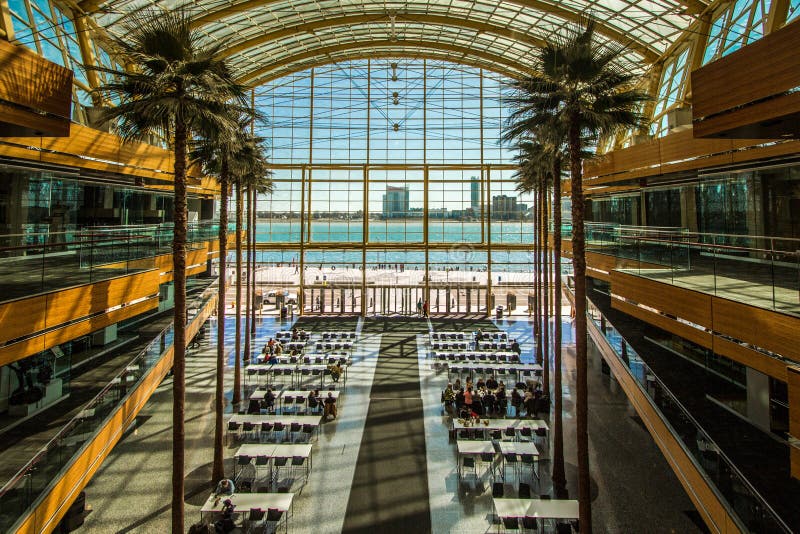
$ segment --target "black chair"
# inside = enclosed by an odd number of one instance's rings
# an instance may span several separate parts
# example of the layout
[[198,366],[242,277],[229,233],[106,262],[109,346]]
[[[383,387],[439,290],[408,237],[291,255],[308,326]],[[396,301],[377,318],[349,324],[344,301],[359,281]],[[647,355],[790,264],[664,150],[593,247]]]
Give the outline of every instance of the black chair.
[[529,484],[525,483],[520,483],[519,486],[518,498],[523,499],[531,499],[531,489]]
[[521,518],[522,527],[526,530],[531,530],[535,531],[538,530],[538,523],[537,518],[528,516]]
[[273,430],[273,435],[276,439],[276,442],[278,437],[280,437],[282,442],[283,435],[282,437],[281,433],[283,433],[285,429],[285,425],[284,424],[280,422],[276,422],[274,425]]
[[291,423],[290,424],[289,430],[290,436],[290,441],[294,441],[295,437],[300,433],[302,429],[302,425],[299,423],[293,422]]
[[532,478],[534,475],[537,479],[539,478],[535,468],[535,459],[534,455],[530,454],[520,454],[520,462],[522,466],[526,466],[530,467]]
[[475,459],[470,456],[466,456],[462,459],[461,468],[459,474],[460,478],[464,474],[464,470],[468,468],[472,469],[473,473],[477,476],[476,466]]
[[257,508],[251,508],[245,523],[246,529],[247,531],[251,531],[255,529],[264,521],[266,513],[265,511]]
[[266,516],[266,523],[265,521],[267,527],[274,525],[273,531],[277,531],[277,528],[281,521],[283,517],[283,511],[272,508],[268,508]]
[[268,439],[273,429],[273,424],[266,422],[265,422],[261,424],[260,435],[260,440],[267,439]]
[[504,484],[501,482],[495,482],[492,486],[492,494],[493,498],[502,498],[504,494]]
[[517,517],[505,517],[501,519],[505,530],[519,530],[519,525]]
[[311,443],[314,430],[314,426],[310,424],[303,424],[302,429],[302,433],[305,437],[307,442]]
[[261,401],[254,399],[250,399],[248,405],[247,414],[260,414],[261,410]]
[[509,464],[513,468],[515,475],[517,470],[518,465],[517,456],[515,453],[505,453],[504,456],[503,477],[505,480],[505,469]]
[[245,422],[243,423],[242,432],[243,434],[247,434],[247,437],[252,437],[253,432],[254,434],[255,427],[254,423],[249,422]]
[[233,435],[234,439],[238,437],[240,435],[240,431],[241,425],[238,423],[229,420],[227,429],[228,431],[228,435]]

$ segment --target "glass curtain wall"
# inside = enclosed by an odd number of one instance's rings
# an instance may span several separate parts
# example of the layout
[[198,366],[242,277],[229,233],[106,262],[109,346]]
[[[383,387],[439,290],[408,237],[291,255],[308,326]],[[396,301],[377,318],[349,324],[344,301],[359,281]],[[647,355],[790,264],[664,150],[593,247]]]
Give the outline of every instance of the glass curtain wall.
[[513,153],[499,142],[508,109],[503,100],[506,84],[500,76],[473,67],[433,60],[383,59],[353,61],[318,67],[269,82],[255,90],[255,105],[272,120],[257,133],[270,141],[275,193],[257,199],[258,280],[266,293],[298,293],[303,313],[415,314],[427,300],[430,313],[486,313],[494,301],[505,304],[507,292],[516,293],[523,303],[532,289],[531,254],[534,236],[533,197],[518,194],[513,179]]

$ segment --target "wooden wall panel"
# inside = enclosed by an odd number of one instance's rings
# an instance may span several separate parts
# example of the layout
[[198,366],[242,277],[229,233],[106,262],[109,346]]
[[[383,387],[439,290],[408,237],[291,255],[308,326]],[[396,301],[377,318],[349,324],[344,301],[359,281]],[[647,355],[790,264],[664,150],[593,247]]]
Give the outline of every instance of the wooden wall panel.
[[637,303],[652,307],[664,313],[687,320],[707,328],[712,326],[711,296],[631,274],[613,271],[611,275],[611,290],[614,294]]
[[[125,143],[117,136],[74,123],[71,127],[69,137],[8,137],[3,139],[5,144],[0,145],[0,155],[41,162],[142,177],[162,182],[165,187],[171,188],[173,165],[172,154],[167,150],[144,143]],[[187,171],[191,181],[195,182],[200,189],[201,179],[198,167],[194,166]],[[32,146],[35,150],[24,148]]]
[[800,55],[796,54],[800,46],[800,23],[794,22],[754,42],[691,73],[693,115],[697,119],[705,117],[741,106],[761,99],[793,89],[800,85]]
[[[696,139],[692,128],[684,131],[674,133],[653,141],[611,152],[600,159],[587,162],[584,167],[584,187],[587,194],[591,194],[594,187],[674,172],[701,169],[723,164],[748,162],[768,158],[795,154],[800,152],[800,141],[785,141],[769,144],[762,140]],[[657,162],[652,162],[653,143],[658,146],[659,158]]]
[[111,312],[95,316],[50,332],[45,335],[44,349],[50,348],[54,346],[91,333],[116,323],[125,319],[131,318],[151,310],[158,308],[158,296],[154,296],[143,301],[114,310]]
[[666,331],[673,333],[697,344],[707,348],[712,348],[713,341],[711,333],[700,330],[663,315],[647,310],[612,297],[611,302],[612,308],[616,309]]
[[713,309],[713,327],[715,332],[752,344],[796,361],[800,363],[800,319],[795,317],[725,299],[714,297],[712,305]]
[[[14,113],[0,115],[0,122],[4,124],[5,135],[69,135],[70,123],[73,74],[71,70],[50,61],[22,46],[18,46],[5,40],[0,41],[0,100],[20,106]],[[4,106],[5,110],[14,106]],[[47,120],[40,120],[43,115]],[[24,110],[24,116],[19,115]]]
[[714,353],[728,358],[767,375],[783,381],[786,381],[786,363],[782,361],[768,356],[755,350],[733,342],[716,334],[713,338],[713,348]]
[[0,347],[0,366],[5,365],[45,350],[44,342],[46,337],[42,334],[11,344]]
[[45,328],[47,298],[44,294],[32,297],[8,302],[0,305],[0,339],[0,343],[19,338]]
[[47,295],[47,326],[54,326],[74,319],[83,317],[156,293],[158,289],[158,271],[153,270],[103,281],[92,284],[53,293]]

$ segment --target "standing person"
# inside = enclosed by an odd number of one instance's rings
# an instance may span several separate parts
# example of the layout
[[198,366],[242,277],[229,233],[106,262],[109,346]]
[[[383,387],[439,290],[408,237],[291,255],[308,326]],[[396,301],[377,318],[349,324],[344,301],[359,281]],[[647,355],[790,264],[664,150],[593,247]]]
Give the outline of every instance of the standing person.
[[520,407],[522,403],[522,397],[516,387],[512,390],[511,397],[511,404],[515,411],[514,416],[519,418],[520,411]]
[[464,405],[466,410],[471,414],[473,411],[473,390],[471,385],[468,385],[464,393]]
[[454,391],[451,383],[448,383],[445,389],[442,394],[442,400],[444,404],[445,409],[449,415],[453,416],[453,407],[456,395]]
[[423,317],[427,318],[429,315],[429,304],[427,299],[426,299],[423,304]]
[[423,303],[421,298],[419,298],[417,304],[417,312],[418,316],[422,316],[423,308]]

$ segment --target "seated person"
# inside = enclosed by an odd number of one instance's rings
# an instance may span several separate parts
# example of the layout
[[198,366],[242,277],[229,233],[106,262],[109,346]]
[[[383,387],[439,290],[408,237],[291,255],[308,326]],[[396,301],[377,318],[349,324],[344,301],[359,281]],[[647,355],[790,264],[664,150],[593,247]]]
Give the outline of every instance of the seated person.
[[324,415],[333,417],[331,418],[336,418],[337,414],[336,400],[333,396],[333,392],[329,392],[327,397],[324,401]]
[[276,364],[278,363],[278,359],[276,354],[270,353],[268,356],[267,363],[272,364]]
[[338,382],[341,376],[343,371],[341,366],[338,361],[328,366],[328,368],[331,374],[332,379],[334,382]]
[[498,383],[494,376],[494,374],[487,379],[486,383],[486,387],[491,390],[494,390],[498,388]]
[[515,352],[519,357],[521,354],[521,348],[519,344],[515,339],[511,346],[511,351]]
[[231,501],[229,498],[224,501],[220,519],[214,523],[215,532],[220,533],[229,533],[234,531],[236,527],[233,517],[235,505]]
[[271,388],[268,388],[267,392],[265,393],[264,398],[262,402],[262,407],[269,411],[274,405],[276,397],[274,393]]
[[227,495],[232,495],[235,491],[235,487],[233,481],[226,478],[222,478],[219,482],[214,491],[214,496]]
[[278,343],[275,345],[274,354],[277,356],[282,354],[283,352],[283,348],[281,343]]
[[309,409],[313,412],[320,406],[321,401],[319,398],[319,390],[312,390],[309,394],[307,398],[307,404]]
[[297,328],[293,328],[291,338],[292,341],[298,341],[299,339],[299,334]]
[[475,386],[478,390],[484,389],[488,386],[487,385],[484,381],[483,378],[479,378]]

